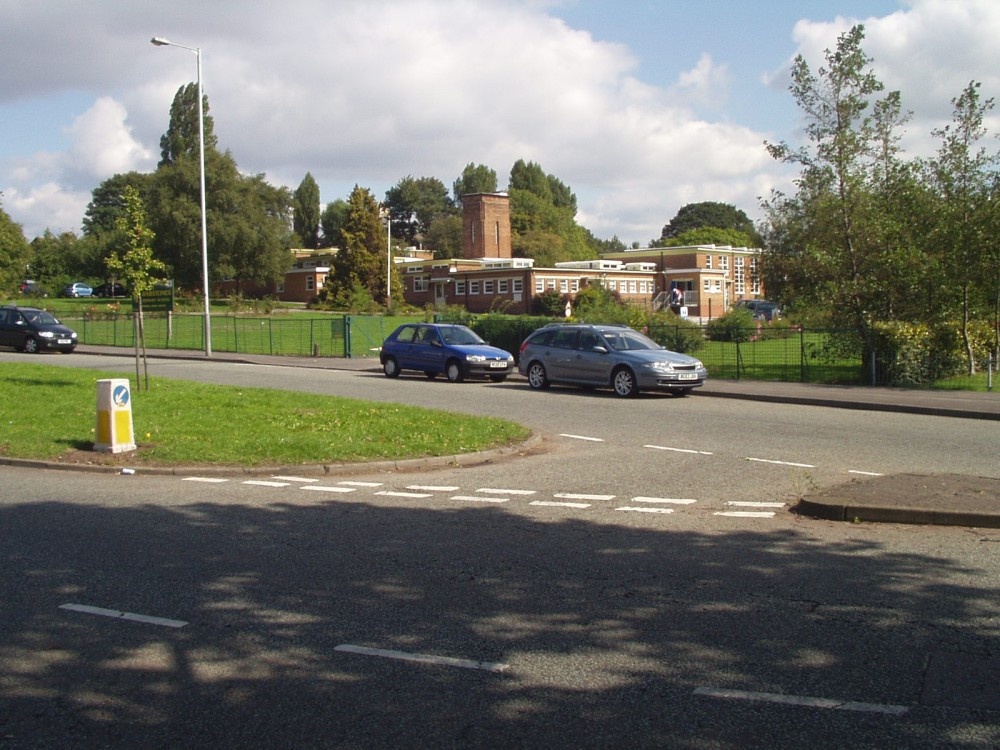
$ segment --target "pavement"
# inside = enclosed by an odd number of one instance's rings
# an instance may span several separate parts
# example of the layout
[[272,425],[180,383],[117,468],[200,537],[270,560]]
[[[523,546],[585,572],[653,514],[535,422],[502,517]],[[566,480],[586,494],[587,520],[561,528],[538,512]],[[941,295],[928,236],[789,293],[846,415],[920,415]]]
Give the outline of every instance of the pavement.
[[[916,475],[907,474],[860,479],[802,498],[795,511],[812,517],[849,522],[884,522],[1000,528],[1000,479],[959,475]],[[997,436],[1000,425],[989,424],[1000,420],[1000,389],[991,392],[945,391],[879,387],[821,385],[797,383],[710,379],[703,387],[695,390],[691,396],[739,399],[882,412],[892,412],[977,420],[982,420],[984,437]],[[378,358],[290,357],[213,352],[211,360],[321,369],[381,372]],[[206,360],[205,352],[186,350],[146,350],[147,357]],[[80,345],[77,352],[109,356],[134,357],[134,350],[122,348]]]

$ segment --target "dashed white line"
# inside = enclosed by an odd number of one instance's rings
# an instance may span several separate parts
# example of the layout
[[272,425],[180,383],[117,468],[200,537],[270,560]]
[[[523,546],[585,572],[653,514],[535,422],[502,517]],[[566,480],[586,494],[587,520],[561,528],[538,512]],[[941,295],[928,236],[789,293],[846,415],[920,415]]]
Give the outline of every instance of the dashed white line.
[[670,514],[674,512],[674,509],[670,508],[641,507],[631,506],[624,506],[614,509],[617,511],[648,513]]
[[591,505],[586,503],[560,502],[550,501],[533,501],[529,504],[536,506],[562,507],[569,508],[583,509],[591,507]]
[[320,481],[315,478],[311,478],[294,476],[273,476],[272,479],[277,481],[281,481],[295,483],[312,483]]
[[138,614],[80,604],[66,603],[59,606],[60,609],[101,616],[175,628],[185,627],[188,623],[184,621]]
[[427,493],[406,492],[385,490],[386,491],[379,491],[375,493],[377,495],[390,497],[394,497],[418,499],[422,499],[432,497],[432,495]]
[[469,496],[462,495],[451,496],[452,500],[487,503],[504,503],[509,502],[509,498],[495,497]]
[[692,449],[686,449],[648,444],[643,446],[650,449],[666,451],[683,453],[709,456],[714,454],[711,452]]
[[639,496],[631,498],[632,502],[647,503],[657,503],[678,504],[686,505],[698,502],[694,499],[682,498],[647,497],[645,496]]
[[713,515],[718,516],[740,518],[771,518],[775,516],[774,512],[735,511],[734,511],[722,511],[713,513]]
[[225,483],[230,480],[226,478],[222,478],[202,477],[195,476],[193,477],[184,477],[181,481],[188,481],[206,483]]
[[494,672],[501,672],[507,669],[508,665],[502,663],[478,661],[466,659],[405,652],[395,650],[372,648],[346,644],[342,644],[335,647],[335,651],[428,664],[440,666],[446,666]]
[[767,702],[803,706],[815,708],[901,715],[906,714],[910,707],[898,705],[873,703],[771,693],[702,687],[694,689],[694,694],[709,697]]
[[488,494],[513,495],[530,495],[537,494],[537,490],[513,489],[491,488],[478,488],[476,492]]
[[301,488],[302,490],[322,492],[337,493],[346,494],[356,492],[356,488],[349,487],[322,485],[306,485]]
[[408,485],[407,489],[412,490],[430,492],[454,492],[461,488],[457,486],[448,486],[426,485]]
[[246,485],[267,487],[276,488],[287,487],[290,483],[264,480],[247,480],[242,482],[242,484]]
[[369,488],[379,487],[383,485],[383,483],[379,482],[351,481],[346,480],[338,482],[338,484],[349,486]]
[[554,493],[553,497],[561,499],[572,500],[607,501],[614,499],[616,495],[585,494],[577,493]]
[[728,501],[724,504],[728,506],[741,507],[768,508],[781,508],[785,506],[785,503],[777,502],[762,502],[740,501]]
[[884,476],[884,474],[877,472],[866,471],[858,470],[849,470],[848,473],[853,474],[868,476],[877,477]]
[[594,437],[578,435],[570,434],[560,434],[561,437],[585,441],[596,442],[605,442],[604,439]]
[[810,464],[792,462],[750,457],[745,460],[757,462],[805,468],[815,468],[815,466]]

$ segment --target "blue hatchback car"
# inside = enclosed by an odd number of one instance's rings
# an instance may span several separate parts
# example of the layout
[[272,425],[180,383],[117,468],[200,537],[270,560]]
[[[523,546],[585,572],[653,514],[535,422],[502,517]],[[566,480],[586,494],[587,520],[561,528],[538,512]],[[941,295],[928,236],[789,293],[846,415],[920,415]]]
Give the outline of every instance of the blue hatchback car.
[[392,378],[398,377],[402,370],[422,371],[429,379],[443,373],[452,382],[459,382],[471,376],[487,377],[494,382],[502,382],[514,368],[514,358],[509,352],[490,345],[466,326],[447,324],[413,323],[399,326],[383,343],[380,353],[380,360],[385,376]]

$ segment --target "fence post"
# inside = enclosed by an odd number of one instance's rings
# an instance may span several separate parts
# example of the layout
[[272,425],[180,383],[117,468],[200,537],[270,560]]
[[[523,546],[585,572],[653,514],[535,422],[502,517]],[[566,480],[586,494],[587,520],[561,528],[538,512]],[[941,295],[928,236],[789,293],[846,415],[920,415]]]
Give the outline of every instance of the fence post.
[[351,327],[351,316],[345,314],[344,319],[344,338],[345,358],[352,358]]

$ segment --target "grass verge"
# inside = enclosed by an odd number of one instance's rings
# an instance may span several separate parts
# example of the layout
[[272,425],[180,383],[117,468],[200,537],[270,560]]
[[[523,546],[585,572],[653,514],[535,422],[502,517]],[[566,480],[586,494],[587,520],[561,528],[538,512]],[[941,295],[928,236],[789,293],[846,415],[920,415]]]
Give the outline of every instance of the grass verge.
[[[507,420],[475,417],[397,404],[382,404],[343,398],[264,389],[210,385],[156,377],[147,392],[132,388],[132,416],[137,450],[124,454],[128,462],[152,465],[230,465],[243,467],[392,460],[468,453],[512,444],[528,437],[529,429]],[[34,364],[9,363],[0,370],[0,423],[4,428],[0,438],[0,454],[8,457],[80,461],[105,455],[92,453],[96,419],[96,380],[122,377],[118,374]]]

